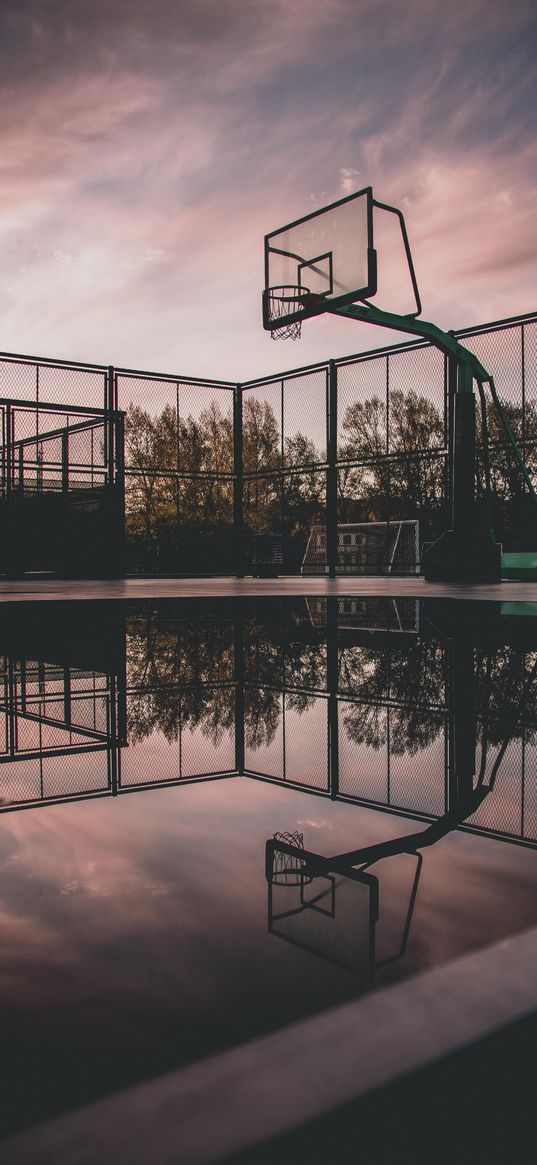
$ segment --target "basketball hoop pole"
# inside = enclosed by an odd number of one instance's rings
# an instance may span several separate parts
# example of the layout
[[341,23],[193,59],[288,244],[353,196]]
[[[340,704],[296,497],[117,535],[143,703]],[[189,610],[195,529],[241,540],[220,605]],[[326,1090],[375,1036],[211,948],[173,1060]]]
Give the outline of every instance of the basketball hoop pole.
[[[504,409],[499,400],[493,379],[475,355],[457,341],[454,336],[428,321],[383,311],[372,304],[351,304],[332,308],[326,303],[323,308],[330,313],[413,335],[427,340],[448,358],[448,390],[452,399],[453,430],[450,445],[452,526],[436,542],[424,545],[421,568],[427,581],[480,582],[499,582],[501,578],[501,545],[495,541],[491,512],[486,410],[484,384],[488,385],[506,437],[513,450],[527,487],[537,505],[537,495]],[[473,379],[477,381],[481,404],[485,469],[485,521],[477,531],[473,522],[475,467],[475,399],[473,389]]]

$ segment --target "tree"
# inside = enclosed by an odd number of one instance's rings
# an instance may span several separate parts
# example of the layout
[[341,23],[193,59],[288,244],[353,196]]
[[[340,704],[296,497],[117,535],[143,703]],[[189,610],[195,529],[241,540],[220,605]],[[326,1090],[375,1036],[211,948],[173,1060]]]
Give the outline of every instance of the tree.
[[231,415],[223,413],[218,402],[212,401],[196,421],[192,416],[178,417],[176,406],[168,404],[155,419],[138,406],[131,404],[127,413],[126,436],[126,501],[127,535],[131,542],[143,542],[153,558],[157,546],[168,545],[177,546],[182,531],[212,528],[230,524],[232,507],[233,428]]
[[344,435],[341,451],[343,459],[359,461],[360,465],[343,467],[339,473],[339,495],[344,504],[345,520],[383,520],[396,514],[398,518],[427,516],[444,501],[444,459],[437,453],[444,448],[444,420],[433,403],[426,397],[414,391],[406,393],[395,390],[390,393],[388,410],[385,400],[375,396],[363,401],[356,401],[345,410],[342,426]]
[[246,393],[243,402],[243,463],[244,475],[244,511],[247,524],[253,532],[261,532],[279,526],[280,510],[280,499],[277,478],[269,476],[257,476],[250,479],[249,474],[271,474],[281,468],[281,453],[279,433],[273,409],[267,401],[262,401]]
[[127,473],[126,482],[126,520],[127,534],[133,537],[144,537],[148,543],[154,535],[155,522],[158,508],[158,482],[155,476],[156,460],[156,430],[154,422],[146,411],[131,403],[127,411],[125,427],[126,462]]

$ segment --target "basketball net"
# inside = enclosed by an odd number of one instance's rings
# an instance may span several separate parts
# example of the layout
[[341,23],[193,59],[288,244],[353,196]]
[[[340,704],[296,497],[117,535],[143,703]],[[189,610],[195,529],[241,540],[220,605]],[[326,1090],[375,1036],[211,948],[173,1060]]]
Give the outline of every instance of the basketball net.
[[291,339],[295,340],[301,338],[301,319],[290,322],[285,317],[304,308],[304,299],[310,295],[308,288],[290,285],[270,287],[266,292],[267,298],[269,321],[279,320],[284,317],[284,322],[279,326],[271,330],[272,339]]
[[274,832],[274,839],[290,846],[295,852],[290,854],[276,848],[273,856],[272,881],[275,885],[298,886],[312,882],[312,876],[306,872],[306,862],[303,856],[304,845],[303,834],[297,831],[292,832]]

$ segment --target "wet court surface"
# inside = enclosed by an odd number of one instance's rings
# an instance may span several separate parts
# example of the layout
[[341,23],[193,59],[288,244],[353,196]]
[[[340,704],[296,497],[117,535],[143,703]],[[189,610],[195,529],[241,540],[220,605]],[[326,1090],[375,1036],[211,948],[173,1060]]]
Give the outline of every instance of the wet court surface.
[[27,574],[21,579],[0,578],[0,602],[98,600],[135,600],[148,598],[235,597],[262,596],[301,596],[305,593],[320,596],[327,594],[363,596],[462,599],[497,602],[510,601],[537,602],[537,583],[529,581],[503,581],[497,584],[430,583],[420,576],[337,576],[334,580],[323,577],[280,576],[276,578],[192,577],[134,575],[116,579],[63,579],[53,576]]
[[103,603],[5,605],[0,608],[0,646],[3,663],[0,853],[2,933],[0,975],[3,1022],[3,1136],[310,1017],[521,935],[537,924],[537,619],[529,605],[313,595],[274,598],[156,599]]

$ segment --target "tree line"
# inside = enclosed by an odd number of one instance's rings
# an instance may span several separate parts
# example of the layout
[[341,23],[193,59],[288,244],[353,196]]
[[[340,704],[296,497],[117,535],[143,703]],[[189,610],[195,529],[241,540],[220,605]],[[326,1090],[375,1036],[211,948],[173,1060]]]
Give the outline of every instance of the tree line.
[[[148,548],[158,543],[174,545],[196,532],[228,534],[233,519],[233,418],[213,399],[197,418],[178,416],[175,405],[168,404],[156,418],[138,405],[130,404],[126,419],[126,516],[128,541]],[[423,538],[433,534],[444,509],[447,489],[444,416],[434,403],[420,392],[393,390],[388,401],[376,395],[347,405],[341,420],[338,454],[338,521],[343,522],[420,518]],[[312,525],[324,522],[325,474],[319,467],[325,460],[325,453],[302,431],[282,438],[272,405],[245,393],[243,403],[244,516],[247,533],[276,530],[302,551]],[[498,524],[505,525],[507,509],[526,505],[520,472],[505,439],[496,410],[488,408],[488,429],[491,448],[491,477]],[[537,441],[537,408],[532,400],[524,408],[509,405],[506,410],[513,430],[530,444]],[[477,500],[483,497],[483,454],[478,450]],[[478,409],[478,443],[481,435]]]

